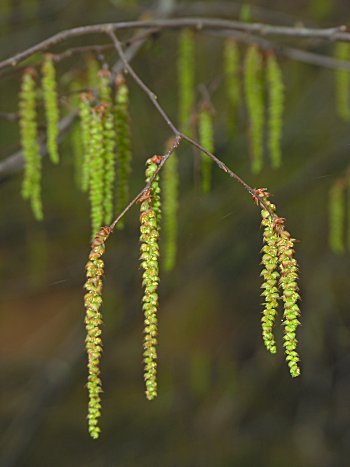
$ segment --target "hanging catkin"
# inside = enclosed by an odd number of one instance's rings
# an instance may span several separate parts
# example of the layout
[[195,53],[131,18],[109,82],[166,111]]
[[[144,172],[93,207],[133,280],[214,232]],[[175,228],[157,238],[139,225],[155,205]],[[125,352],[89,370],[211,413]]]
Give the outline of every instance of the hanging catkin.
[[[117,152],[118,167],[117,180],[117,211],[120,212],[125,206],[129,198],[129,178],[131,171],[131,163],[132,155],[131,151],[130,132],[129,101],[129,93],[127,85],[123,75],[119,74],[116,79],[116,94],[115,117],[116,130]],[[117,224],[117,228],[122,228],[124,224],[123,219]]]
[[42,220],[43,216],[41,196],[41,158],[38,140],[37,118],[36,105],[36,73],[33,68],[29,68],[24,71],[21,88],[19,106],[21,143],[23,151],[24,161],[24,177],[22,187],[22,195],[24,199],[30,199],[32,209],[34,216],[37,220]]
[[56,78],[56,73],[52,55],[50,54],[46,54],[42,67],[42,86],[47,128],[47,147],[51,162],[55,164],[59,162],[58,144],[57,140],[58,136],[58,132],[59,112],[57,99]]
[[237,118],[240,99],[240,86],[239,65],[240,67],[239,58],[239,50],[237,42],[230,38],[225,41],[224,52],[224,66],[225,80],[229,109],[229,126],[233,134],[235,132],[237,125]]
[[191,133],[191,118],[194,106],[194,82],[195,70],[194,66],[195,62],[194,57],[194,43],[193,32],[185,29],[180,34],[179,41],[178,64],[179,111],[179,125],[181,130],[186,132],[189,136]]
[[103,129],[104,107],[100,105],[93,108],[90,125],[90,152],[89,156],[90,162],[90,179],[89,188],[91,212],[92,235],[93,239],[103,223],[104,205],[104,152]]
[[102,120],[103,128],[104,160],[103,164],[104,168],[104,196],[103,200],[104,218],[104,223],[108,224],[111,222],[113,214],[113,206],[114,188],[115,176],[116,154],[116,136],[112,98],[110,83],[110,72],[106,69],[102,69],[99,73],[99,89],[101,105],[103,106],[103,116]]
[[87,82],[90,89],[94,89],[98,87],[98,75],[100,68],[99,62],[97,60],[94,55],[89,55],[87,58],[86,62],[87,78]]
[[[176,153],[173,153],[164,166],[162,177],[162,190],[163,194],[162,209],[163,214],[164,246],[163,261],[165,271],[171,271],[175,265],[177,249],[177,222],[178,200],[178,161]],[[169,141],[168,147],[171,147],[173,141]]]
[[268,127],[269,131],[268,140],[269,151],[271,163],[273,168],[276,169],[280,167],[282,158],[281,145],[283,121],[284,99],[284,86],[282,77],[282,73],[277,60],[273,52],[270,52],[267,57],[266,71],[267,75],[268,97],[269,101],[268,108]]
[[253,45],[248,48],[245,58],[245,74],[244,79],[246,103],[248,112],[250,139],[251,155],[252,163],[251,165],[253,173],[257,174],[261,171],[263,164],[263,136],[264,114],[264,106],[263,91],[261,83],[261,78],[262,58],[257,47]]
[[[350,97],[349,93],[350,79],[350,74],[349,70],[341,69],[337,69],[336,74],[336,106],[337,112],[339,117],[345,121],[350,121]],[[337,42],[335,46],[335,57],[339,60],[345,61],[349,62],[350,58],[350,44],[343,42]]]
[[341,254],[345,252],[344,237],[345,207],[344,186],[343,181],[341,180],[334,183],[330,190],[329,195],[329,241],[330,247],[334,253]]
[[[202,146],[207,150],[212,153],[214,152],[214,138],[212,117],[211,112],[207,105],[203,105],[199,113],[198,118],[198,125],[199,141]],[[201,154],[201,188],[204,193],[209,193],[211,186],[211,182],[212,160],[205,154]]]
[[103,284],[102,280],[104,273],[104,263],[102,256],[105,250],[105,243],[112,231],[107,227],[102,227],[96,234],[93,239],[89,256],[89,260],[86,266],[86,275],[87,279],[84,287],[87,292],[84,297],[84,301],[86,312],[85,318],[86,334],[86,349],[88,357],[88,381],[87,385],[89,397],[88,414],[88,425],[90,434],[92,438],[97,439],[100,433],[100,429],[98,425],[98,421],[101,414],[101,399],[100,394],[102,391],[100,375],[100,362],[102,351],[102,341],[101,336],[102,316],[100,312],[100,308],[102,304],[102,292]]
[[[140,252],[141,266],[143,270],[143,283],[144,291],[143,300],[144,322],[145,327],[144,332],[144,376],[146,388],[146,397],[150,400],[154,399],[157,395],[157,341],[158,329],[157,322],[158,302],[159,264],[159,235],[160,205],[159,194],[160,190],[157,176],[154,180],[149,191],[142,199],[140,211]],[[157,169],[158,164],[161,160],[163,156],[154,156],[147,161],[146,176],[147,183],[154,174]]]
[[81,185],[83,191],[87,191],[89,187],[90,172],[90,168],[91,160],[90,161],[91,149],[90,135],[91,127],[91,118],[92,114],[91,105],[93,97],[92,93],[88,92],[85,92],[80,94],[80,105],[79,110],[80,114],[80,125],[81,135],[83,150],[83,157],[81,173]]

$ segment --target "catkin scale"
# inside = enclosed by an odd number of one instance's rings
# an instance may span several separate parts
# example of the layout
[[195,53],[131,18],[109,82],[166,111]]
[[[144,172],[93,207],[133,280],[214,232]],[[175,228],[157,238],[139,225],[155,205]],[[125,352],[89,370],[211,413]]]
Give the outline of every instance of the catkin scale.
[[20,128],[21,145],[23,150],[24,162],[24,176],[22,186],[22,197],[30,200],[32,209],[34,216],[37,220],[42,220],[43,214],[41,196],[41,159],[40,150],[38,142],[37,114],[36,107],[36,84],[35,80],[36,74],[35,69],[29,68],[24,71],[21,87],[19,106],[19,114],[20,118],[19,122]]
[[57,98],[56,73],[52,55],[50,54],[46,54],[42,67],[42,86],[47,128],[47,147],[51,162],[55,164],[59,163],[58,142],[57,144],[58,132],[59,112]]

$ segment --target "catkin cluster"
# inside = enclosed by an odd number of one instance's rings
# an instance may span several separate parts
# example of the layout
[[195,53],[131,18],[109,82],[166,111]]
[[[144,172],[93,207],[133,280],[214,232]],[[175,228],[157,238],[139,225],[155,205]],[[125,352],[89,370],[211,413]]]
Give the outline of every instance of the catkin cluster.
[[261,274],[263,278],[263,285],[264,307],[262,321],[263,340],[268,350],[272,353],[276,353],[276,345],[273,333],[273,327],[277,313],[278,301],[282,298],[284,309],[283,317],[284,337],[284,344],[286,359],[292,377],[297,377],[300,373],[296,334],[297,328],[300,324],[299,320],[300,312],[298,304],[300,297],[298,291],[298,266],[294,254],[294,240],[284,226],[284,220],[276,215],[276,208],[269,200],[269,193],[264,189],[256,190],[257,201],[263,200],[264,205],[260,204],[261,208],[264,245],[262,251],[262,258],[263,270]]
[[42,67],[42,85],[47,127],[47,143],[48,151],[51,161],[56,164],[59,162],[59,157],[57,140],[58,136],[58,131],[59,113],[57,100],[56,79],[56,73],[52,55],[50,54],[46,54]]
[[[143,283],[144,291],[143,300],[144,322],[145,327],[144,332],[144,362],[145,366],[144,375],[147,399],[152,400],[157,396],[157,340],[158,328],[157,324],[158,320],[157,316],[158,306],[159,262],[159,251],[160,211],[161,209],[159,196],[160,192],[158,176],[152,182],[150,189],[142,199],[140,210],[140,254],[141,264],[143,271]],[[146,180],[148,183],[157,169],[162,156],[155,156],[147,161],[146,176]]]
[[101,402],[100,393],[102,392],[100,374],[100,362],[102,351],[102,343],[101,334],[102,316],[100,310],[102,302],[102,292],[103,284],[102,279],[104,272],[104,264],[102,257],[105,250],[105,244],[111,232],[110,228],[104,226],[96,234],[92,242],[88,262],[86,266],[86,275],[87,279],[84,287],[87,292],[84,298],[84,302],[86,311],[85,320],[86,330],[87,334],[86,339],[86,347],[88,358],[88,381],[87,385],[89,397],[88,414],[88,423],[90,435],[95,439],[99,437],[100,431],[98,424],[98,420],[101,414]]
[[21,143],[23,151],[25,165],[24,170],[24,177],[22,187],[22,195],[24,199],[30,200],[32,209],[34,216],[37,220],[41,220],[43,217],[41,194],[41,160],[40,149],[38,141],[37,114],[36,107],[36,73],[33,68],[29,68],[24,71],[21,88],[19,106]]

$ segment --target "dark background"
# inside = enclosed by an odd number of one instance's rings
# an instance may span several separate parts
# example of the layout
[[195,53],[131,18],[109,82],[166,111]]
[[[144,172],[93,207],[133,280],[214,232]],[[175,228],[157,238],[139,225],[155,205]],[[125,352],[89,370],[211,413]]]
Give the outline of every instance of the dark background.
[[[298,240],[297,255],[301,268],[302,326],[299,330],[302,376],[291,380],[283,357],[281,333],[278,329],[279,353],[273,357],[263,347],[260,328],[260,250],[262,245],[259,213],[244,190],[216,168],[214,172],[212,193],[203,196],[197,188],[192,149],[184,144],[179,151],[181,180],[178,263],[174,272],[162,274],[160,290],[159,397],[153,403],[145,400],[142,371],[142,292],[138,259],[138,208],[128,212],[125,230],[114,234],[109,241],[106,256],[104,319],[103,398],[102,435],[98,441],[90,440],[86,426],[87,393],[85,388],[86,362],[84,351],[83,300],[84,267],[89,249],[89,201],[75,187],[71,147],[67,138],[61,146],[62,165],[54,167],[44,159],[43,187],[45,219],[41,224],[35,222],[27,204],[20,198],[21,175],[0,182],[0,263],[1,287],[0,334],[0,467],[146,466],[333,467],[350,465],[350,380],[349,255],[335,256],[328,248],[328,189],[347,168],[350,146],[349,126],[335,115],[334,71],[281,59],[287,93],[283,143],[283,168],[272,172],[267,161],[259,177],[250,173],[246,118],[242,107],[239,128],[233,137],[229,130],[225,90],[222,84],[213,95],[217,154],[252,186],[269,186],[280,215],[287,218],[287,227]],[[0,0],[0,49],[2,59],[64,28],[107,21],[117,21],[155,14],[160,4],[134,1],[30,0]],[[253,18],[277,24],[301,24],[326,27],[350,23],[349,2],[325,0],[301,1],[251,1]],[[176,33],[166,33],[145,44],[134,60],[135,68],[158,95],[161,103],[175,119],[177,108],[176,73]],[[130,82],[134,162],[130,192],[137,193],[143,185],[144,160],[162,151],[170,132],[145,96]],[[222,75],[222,39],[196,35],[196,82],[208,84]],[[241,3],[229,2],[181,2],[176,14],[189,15],[212,8],[212,16],[237,18]],[[0,112],[16,112],[21,75],[17,72],[0,77]],[[0,119],[0,156],[3,160],[19,148],[17,123]],[[317,52],[332,55],[333,45],[326,42],[280,40]],[[58,65],[62,95],[69,77],[69,70],[84,65],[81,57]],[[107,42],[102,38],[71,41],[56,50],[78,44]],[[118,59],[112,51],[101,60],[112,64]]]

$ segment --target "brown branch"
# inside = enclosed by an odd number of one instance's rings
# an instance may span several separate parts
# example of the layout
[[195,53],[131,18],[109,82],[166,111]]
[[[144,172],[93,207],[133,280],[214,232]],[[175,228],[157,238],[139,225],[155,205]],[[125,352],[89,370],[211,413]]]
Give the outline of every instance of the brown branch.
[[233,30],[246,32],[264,36],[280,36],[294,38],[312,38],[336,41],[341,41],[350,42],[350,33],[346,32],[346,27],[344,26],[323,29],[315,28],[278,26],[256,23],[249,23],[219,19],[195,18],[180,18],[178,19],[160,19],[145,21],[134,21],[102,24],[79,27],[62,31],[39,43],[19,53],[0,62],[0,69],[17,66],[17,64],[35,53],[44,51],[70,38],[79,37],[94,34],[103,34],[109,31],[113,31],[139,29],[174,29],[191,28],[199,31],[208,29],[215,30]]
[[[119,55],[120,58],[129,74],[149,98],[162,117],[173,132],[175,136],[179,141],[184,140],[188,142],[193,146],[212,159],[217,165],[217,166],[231,177],[240,183],[252,196],[255,201],[257,198],[256,190],[248,185],[241,177],[233,171],[222,161],[220,159],[197,142],[183,133],[176,127],[158,101],[157,97],[143,81],[130,65],[124,53],[120,42],[114,33],[113,29],[109,29],[107,32],[111,38]],[[147,189],[147,185],[128,206],[124,210],[118,217],[116,221],[122,217]],[[272,218],[277,217],[263,200],[259,198],[260,205],[269,212]],[[171,151],[168,157],[164,159],[158,168],[156,175],[173,151]]]

